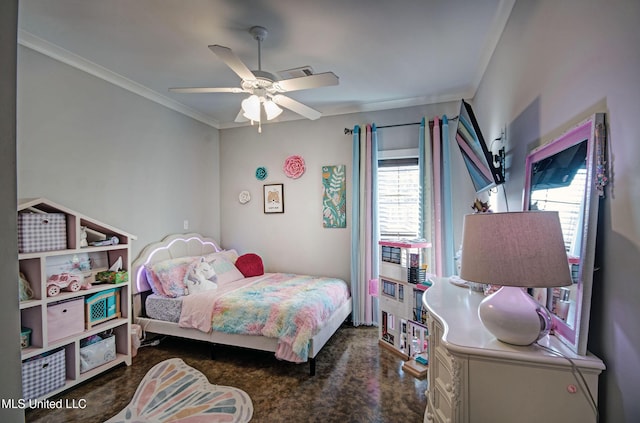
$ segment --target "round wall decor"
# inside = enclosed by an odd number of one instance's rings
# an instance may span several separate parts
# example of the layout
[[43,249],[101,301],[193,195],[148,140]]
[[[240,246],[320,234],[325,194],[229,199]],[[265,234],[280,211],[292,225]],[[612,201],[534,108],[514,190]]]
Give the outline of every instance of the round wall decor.
[[243,204],[245,204],[249,202],[251,198],[249,191],[244,190],[242,191],[241,191],[238,198],[240,203]]
[[283,168],[285,175],[290,178],[295,179],[299,178],[305,171],[305,164],[304,160],[301,156],[297,155],[292,155],[287,158],[284,163]]
[[255,175],[258,180],[262,180],[266,179],[268,172],[267,174],[267,170],[265,167],[261,166],[256,169]]

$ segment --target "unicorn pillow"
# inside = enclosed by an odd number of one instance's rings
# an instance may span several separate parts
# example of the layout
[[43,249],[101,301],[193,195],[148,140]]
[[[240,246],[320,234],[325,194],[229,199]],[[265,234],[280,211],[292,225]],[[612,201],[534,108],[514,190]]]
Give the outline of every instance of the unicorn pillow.
[[204,257],[201,257],[190,265],[185,277],[184,281],[186,289],[186,294],[189,295],[208,290],[217,289],[218,286],[216,282],[217,276],[215,271],[211,264],[206,261]]

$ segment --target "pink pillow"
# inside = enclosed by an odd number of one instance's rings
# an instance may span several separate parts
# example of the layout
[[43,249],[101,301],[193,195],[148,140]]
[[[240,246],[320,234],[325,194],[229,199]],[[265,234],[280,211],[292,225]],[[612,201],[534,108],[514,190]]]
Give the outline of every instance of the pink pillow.
[[169,259],[145,266],[147,273],[147,278],[154,293],[168,297],[179,297],[185,295],[185,291],[186,287],[184,283],[185,276],[190,265],[200,257],[181,257],[179,258]]
[[256,254],[252,253],[248,253],[239,257],[236,261],[235,265],[241,272],[245,277],[258,276],[263,275],[264,271],[262,259]]

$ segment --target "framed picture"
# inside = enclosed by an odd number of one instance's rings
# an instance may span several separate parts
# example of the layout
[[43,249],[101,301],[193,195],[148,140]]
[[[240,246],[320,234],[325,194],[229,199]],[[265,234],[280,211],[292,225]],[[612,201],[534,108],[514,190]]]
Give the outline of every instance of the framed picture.
[[332,166],[322,166],[322,172],[323,194],[323,228],[346,228],[346,165],[334,165]]
[[265,184],[263,187],[264,213],[284,213],[284,197],[283,184]]

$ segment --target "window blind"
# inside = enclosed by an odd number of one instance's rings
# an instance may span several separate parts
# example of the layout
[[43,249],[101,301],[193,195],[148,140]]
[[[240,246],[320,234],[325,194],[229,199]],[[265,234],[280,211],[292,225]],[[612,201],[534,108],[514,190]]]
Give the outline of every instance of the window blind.
[[380,160],[378,164],[378,215],[380,235],[381,239],[406,238],[415,238],[419,236],[420,184],[417,158],[407,158],[403,159],[390,159]]

